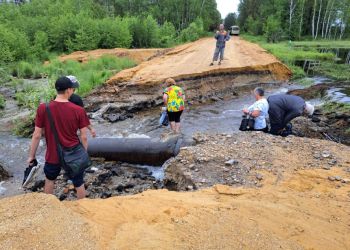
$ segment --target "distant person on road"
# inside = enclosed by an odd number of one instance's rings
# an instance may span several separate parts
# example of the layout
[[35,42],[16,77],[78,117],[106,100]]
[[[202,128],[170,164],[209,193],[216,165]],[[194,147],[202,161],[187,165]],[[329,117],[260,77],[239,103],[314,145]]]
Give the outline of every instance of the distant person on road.
[[[55,86],[57,93],[55,100],[51,101],[48,106],[52,115],[54,125],[57,131],[58,138],[61,145],[66,148],[72,148],[80,145],[80,141],[77,132],[80,131],[81,143],[86,151],[88,146],[87,141],[87,127],[91,124],[84,109],[70,102],[69,99],[73,93],[75,88],[79,87],[78,81],[73,81],[67,77],[61,77],[56,81]],[[53,194],[55,180],[59,176],[62,166],[61,166],[53,130],[51,129],[50,122],[46,109],[46,104],[42,103],[38,107],[35,120],[35,130],[32,137],[30,152],[28,160],[28,164],[31,164],[35,158],[37,149],[44,129],[47,148],[46,151],[44,171],[46,177],[45,181],[44,192],[48,194]],[[86,194],[83,177],[84,173],[80,173],[72,178],[73,183],[77,192],[77,198],[79,199],[84,198]]]
[[254,89],[253,93],[256,100],[256,102],[246,109],[243,109],[243,113],[252,117],[254,117],[255,122],[254,125],[254,129],[255,131],[259,131],[268,132],[268,129],[266,119],[268,115],[269,105],[265,97],[264,96],[264,89],[258,87]]
[[[84,104],[82,98],[78,95],[74,93],[70,96],[69,101],[71,102],[83,108],[84,108]],[[88,128],[92,137],[96,137],[96,132],[94,128],[93,129],[92,125],[89,125]],[[76,81],[78,82],[75,76],[66,76],[69,78],[74,81]]]
[[175,80],[171,78],[170,78],[165,81],[167,88],[164,89],[163,94],[163,98],[164,104],[167,108],[167,112],[171,128],[174,132],[179,133],[180,133],[180,118],[184,109],[185,109],[184,102],[185,104],[185,95],[183,90],[181,87],[177,86]]
[[292,126],[290,122],[295,118],[303,115],[307,115],[311,116],[314,111],[314,106],[308,103],[306,103],[304,99],[298,96],[285,94],[277,94],[269,97],[267,100],[269,104],[269,116],[271,128],[270,131],[271,134],[285,136],[292,134]]
[[214,62],[218,60],[218,59],[220,55],[220,59],[218,64],[221,65],[221,63],[224,58],[224,53],[226,42],[227,41],[230,39],[229,33],[224,29],[224,25],[222,24],[220,24],[219,29],[216,33],[215,35],[216,43],[216,48],[214,54],[212,64],[211,62],[210,66],[214,65]]

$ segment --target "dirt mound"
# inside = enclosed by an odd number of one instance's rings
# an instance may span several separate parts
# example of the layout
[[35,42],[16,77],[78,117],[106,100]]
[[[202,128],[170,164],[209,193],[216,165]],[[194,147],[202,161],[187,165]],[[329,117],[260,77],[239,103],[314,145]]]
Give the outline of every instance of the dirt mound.
[[1,219],[0,230],[0,249],[97,249],[97,243],[98,239],[95,235],[93,226],[88,224],[82,216],[68,209],[53,196],[33,193],[29,195],[24,195],[3,199],[0,203],[0,215]]
[[[265,187],[261,189],[236,189],[220,185],[197,192],[177,193],[164,190],[150,191],[131,197],[117,197],[104,200],[84,200],[76,202],[60,203],[51,196],[33,194],[1,200],[1,212],[0,241],[2,249],[31,249],[116,249],[257,249],[346,249],[350,248],[349,233],[349,186],[339,189],[335,188],[337,184],[326,179],[329,173],[324,170],[300,170],[292,176],[286,176],[283,181],[271,176],[265,180]],[[334,168],[330,174],[337,175],[343,171]]]
[[[190,148],[197,148],[192,153],[194,159],[207,158],[206,163],[198,163],[198,170],[208,165],[211,169],[229,167],[230,175],[236,175],[235,162],[225,163],[226,158],[234,158],[248,166],[249,160],[255,167],[252,173],[256,170],[263,176],[259,178],[260,188],[237,188],[220,185],[194,192],[172,192],[165,190],[154,190],[131,196],[92,200],[86,199],[78,201],[60,203],[55,197],[42,194],[30,194],[3,199],[0,204],[0,249],[154,249],[317,249],[350,249],[349,233],[350,189],[350,160],[349,147],[330,142],[292,137],[285,139],[257,133],[242,133],[237,137],[259,139],[253,140],[257,145],[242,141],[235,145],[235,135],[224,135],[213,137],[204,136],[196,138],[200,144]],[[258,148],[262,148],[266,144],[267,156],[275,168],[259,168],[264,164],[260,161]],[[189,165],[183,157],[190,151],[187,147],[180,155],[183,165]],[[333,160],[337,162],[331,167],[322,169]],[[220,147],[223,140],[227,149]],[[246,155],[238,155],[245,150]],[[232,152],[236,147],[240,151]]]
[[71,60],[75,60],[81,62],[86,62],[91,59],[96,59],[104,55],[110,55],[118,57],[127,57],[133,60],[137,63],[142,63],[140,62],[146,61],[156,56],[160,55],[164,53],[165,49],[128,49],[116,48],[114,49],[100,49],[89,51],[77,51],[73,53],[68,55],[60,56],[59,59],[61,61]]
[[199,134],[194,137],[198,144],[195,146],[182,148],[178,156],[169,160],[165,165],[165,181],[164,185],[171,190],[189,190],[212,186],[218,183],[228,185],[254,187],[261,187],[264,176],[263,172],[271,173],[280,179],[284,178],[285,173],[290,173],[303,169],[314,169],[318,168],[327,169],[337,166],[350,167],[350,148],[347,146],[328,141],[297,137],[291,136],[286,138],[274,136],[260,132],[240,132],[235,134],[225,134],[207,135]]

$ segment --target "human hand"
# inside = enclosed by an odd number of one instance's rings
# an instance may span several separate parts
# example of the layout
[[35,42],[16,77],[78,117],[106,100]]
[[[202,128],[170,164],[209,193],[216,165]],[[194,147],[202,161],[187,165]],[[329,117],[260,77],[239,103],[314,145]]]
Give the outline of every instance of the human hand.
[[250,111],[246,108],[245,107],[242,111],[244,112],[242,113],[248,114],[249,112]]
[[96,136],[96,132],[94,128],[92,128],[91,127],[90,132],[93,138],[97,137]]
[[27,164],[30,165],[32,164],[35,159],[35,157],[31,157],[31,155],[27,160]]

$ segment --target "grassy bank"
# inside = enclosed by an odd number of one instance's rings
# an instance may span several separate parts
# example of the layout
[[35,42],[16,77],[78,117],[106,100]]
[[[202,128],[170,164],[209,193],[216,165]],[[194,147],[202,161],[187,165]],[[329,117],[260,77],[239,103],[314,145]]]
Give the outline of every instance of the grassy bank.
[[268,43],[264,37],[260,36],[253,36],[244,34],[242,37],[247,40],[256,43],[274,55],[291,69],[293,73],[293,79],[298,79],[304,77],[306,75],[302,68],[296,65],[297,61],[312,60],[316,60],[321,61],[321,66],[315,69],[315,73],[321,74],[328,77],[339,80],[350,80],[350,65],[340,64],[336,64],[334,61],[335,55],[332,53],[322,53],[317,50],[317,48],[349,48],[350,41],[310,41],[292,42],[284,41],[277,43]]
[[[8,65],[7,71],[13,75],[12,78],[5,74],[4,77],[7,81],[2,81],[1,85],[5,84],[10,87],[15,89],[16,93],[16,99],[19,106],[27,108],[31,111],[31,115],[26,119],[19,121],[15,121],[14,134],[22,136],[30,136],[34,114],[40,102],[47,102],[53,99],[56,94],[54,84],[57,78],[63,75],[75,75],[80,83],[80,88],[76,91],[79,95],[84,96],[88,94],[95,88],[103,84],[109,78],[121,70],[135,66],[137,64],[128,58],[118,58],[114,56],[103,56],[97,59],[91,60],[86,63],[80,63],[76,61],[70,60],[63,62],[59,61],[57,58],[51,61],[47,64],[42,64],[38,62],[30,62],[22,61],[12,65]],[[39,79],[36,81],[32,81],[28,83],[28,81],[20,80],[21,78],[34,79]],[[4,98],[0,97],[0,110],[4,103]],[[49,79],[46,81],[40,81],[41,78]]]

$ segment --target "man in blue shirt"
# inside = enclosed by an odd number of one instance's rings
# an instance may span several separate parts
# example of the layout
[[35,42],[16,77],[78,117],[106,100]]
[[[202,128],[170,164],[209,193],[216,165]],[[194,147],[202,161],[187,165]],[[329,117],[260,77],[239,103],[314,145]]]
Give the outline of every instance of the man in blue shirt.
[[264,96],[264,89],[257,87],[259,88],[255,88],[253,92],[256,100],[256,102],[246,109],[243,109],[243,112],[248,115],[249,115],[255,119],[254,128],[255,131],[259,131],[268,132],[268,128],[267,126],[266,119],[268,115],[269,105],[265,97]]
[[224,53],[226,41],[228,41],[230,38],[229,33],[224,29],[224,25],[222,24],[220,24],[219,29],[220,30],[216,32],[215,39],[217,40],[216,43],[216,48],[214,54],[212,64],[211,62],[210,66],[214,65],[214,61],[217,61],[220,54],[220,60],[218,64],[220,65],[222,60],[224,59]]

